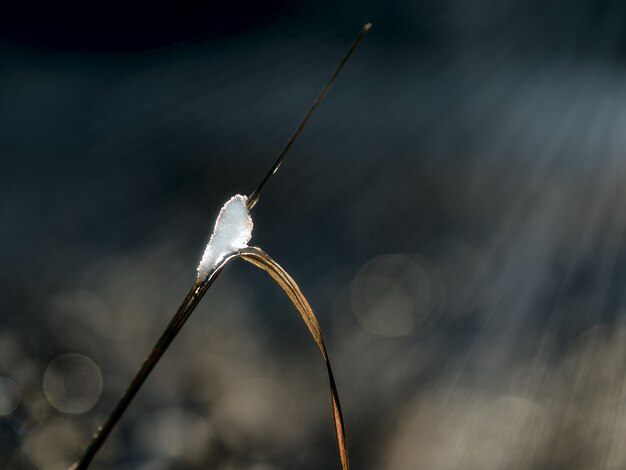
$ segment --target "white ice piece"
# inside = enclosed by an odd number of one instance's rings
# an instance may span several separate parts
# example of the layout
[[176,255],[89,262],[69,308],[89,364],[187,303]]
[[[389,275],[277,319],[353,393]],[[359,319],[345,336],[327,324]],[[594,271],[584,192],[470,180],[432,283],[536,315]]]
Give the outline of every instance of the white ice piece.
[[246,205],[247,197],[240,195],[235,195],[227,201],[221,209],[216,220],[213,232],[197,269],[198,275],[198,281],[203,280],[215,267],[221,260],[239,250],[246,247],[252,235],[253,223],[250,213]]

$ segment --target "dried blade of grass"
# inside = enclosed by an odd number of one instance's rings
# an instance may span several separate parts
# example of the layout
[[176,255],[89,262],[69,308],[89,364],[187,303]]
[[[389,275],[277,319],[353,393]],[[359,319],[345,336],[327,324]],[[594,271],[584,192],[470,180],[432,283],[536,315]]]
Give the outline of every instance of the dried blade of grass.
[[[293,279],[263,251],[257,248],[247,248],[231,255],[220,261],[205,278],[194,283],[178,310],[153,349],[144,362],[124,394],[104,424],[99,427],[80,460],[71,466],[69,470],[86,470],[116,424],[120,419],[150,373],[194,310],[206,292],[229,261],[240,256],[269,273],[287,294],[302,317],[320,350],[328,372],[336,431],[343,470],[347,470],[349,466],[342,415],[337,392],[329,360],[318,323],[306,299]],[[331,77],[279,155],[259,186],[249,197],[246,205],[250,211],[257,203],[261,193],[271,178],[277,171],[282,162],[313,114],[330,90],[334,82],[354,51],[371,28],[371,23],[367,23],[363,27]]]
[[289,274],[264,251],[256,247],[250,247],[239,251],[239,256],[257,267],[265,270],[287,295],[299,313],[320,351],[327,370],[329,382],[336,436],[343,470],[349,470],[349,461],[345,438],[345,432],[343,418],[338,394],[330,362],[319,324],[307,300],[297,284]]

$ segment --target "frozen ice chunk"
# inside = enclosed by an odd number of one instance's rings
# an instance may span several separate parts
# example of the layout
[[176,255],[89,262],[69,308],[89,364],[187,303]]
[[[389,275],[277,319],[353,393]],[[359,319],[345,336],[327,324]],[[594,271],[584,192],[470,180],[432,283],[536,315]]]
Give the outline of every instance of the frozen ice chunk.
[[225,203],[219,213],[215,223],[214,229],[197,269],[198,273],[198,281],[203,280],[222,259],[238,250],[246,247],[252,235],[253,223],[248,209],[246,205],[247,197],[240,195],[235,195]]

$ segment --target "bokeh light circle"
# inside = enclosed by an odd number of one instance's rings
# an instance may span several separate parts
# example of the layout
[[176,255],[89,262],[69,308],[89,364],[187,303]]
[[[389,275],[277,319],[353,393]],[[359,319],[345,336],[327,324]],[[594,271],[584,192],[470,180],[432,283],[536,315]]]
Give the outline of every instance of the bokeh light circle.
[[89,358],[80,354],[70,353],[58,356],[49,364],[44,374],[43,384],[44,392],[50,404],[60,411],[72,414],[84,413],[92,408],[99,399],[102,389],[102,379],[100,371],[96,364]]
[[372,259],[361,268],[353,280],[350,291],[350,301],[353,313],[360,326],[367,331],[380,336],[395,337],[410,335],[417,325],[423,324],[431,315],[431,283],[428,273],[414,260],[408,256],[398,255],[384,255]]

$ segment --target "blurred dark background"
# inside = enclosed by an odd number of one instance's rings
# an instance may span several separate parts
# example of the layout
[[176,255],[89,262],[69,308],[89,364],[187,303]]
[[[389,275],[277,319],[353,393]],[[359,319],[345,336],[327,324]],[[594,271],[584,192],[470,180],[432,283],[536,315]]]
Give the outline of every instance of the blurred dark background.
[[[233,194],[252,192],[365,21],[375,25],[254,210],[254,243],[264,248],[295,277],[316,311],[325,334],[343,404],[352,463],[355,469],[495,470],[500,469],[626,469],[626,328],[624,324],[626,160],[626,4],[617,1],[459,0],[321,1],[274,0],[267,2],[7,2],[0,7],[0,469],[64,469],[81,454],[91,434],[109,413],[195,279],[195,269],[220,206]],[[314,345],[291,305],[265,275],[240,262],[228,267],[163,358],[94,462],[93,469],[330,469],[339,467],[324,369]]]

